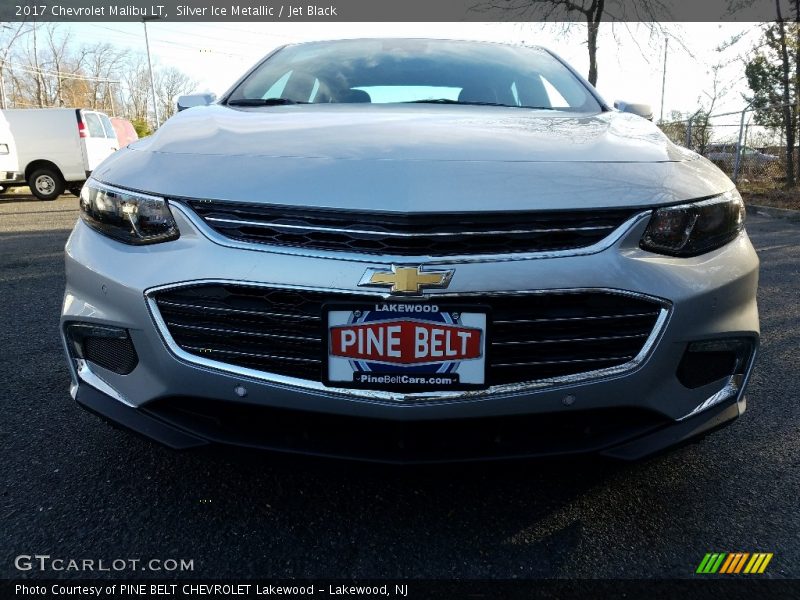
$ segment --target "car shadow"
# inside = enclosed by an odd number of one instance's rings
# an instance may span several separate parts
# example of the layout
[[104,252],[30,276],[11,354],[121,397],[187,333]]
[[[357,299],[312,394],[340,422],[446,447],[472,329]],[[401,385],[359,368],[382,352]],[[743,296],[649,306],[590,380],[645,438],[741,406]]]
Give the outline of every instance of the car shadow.
[[[22,202],[41,202],[44,204],[50,202],[40,200],[29,192],[21,193],[23,192],[8,193],[10,192],[0,193],[0,204],[10,204]],[[69,193],[65,193],[54,200],[57,201],[68,199],[73,199],[77,201],[78,198]]]

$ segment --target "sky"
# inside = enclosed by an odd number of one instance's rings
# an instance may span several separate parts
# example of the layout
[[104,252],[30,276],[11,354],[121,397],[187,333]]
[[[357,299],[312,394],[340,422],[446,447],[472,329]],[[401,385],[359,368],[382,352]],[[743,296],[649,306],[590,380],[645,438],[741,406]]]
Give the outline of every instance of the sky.
[[[481,40],[542,45],[557,53],[585,75],[589,69],[584,25],[576,23],[565,36],[562,24],[517,23],[162,23],[147,23],[153,63],[180,68],[199,84],[196,91],[211,91],[220,95],[246,70],[275,47],[288,43],[315,40],[366,37],[428,37]],[[726,64],[720,71],[720,83],[731,88],[716,104],[715,113],[740,110],[745,105],[741,95],[747,91],[741,58],[759,38],[759,28],[753,23],[679,23],[662,25],[674,36],[669,42],[663,115],[667,116],[674,110],[692,114],[703,103],[708,105],[712,79],[711,66],[721,63]],[[607,101],[622,100],[652,104],[657,119],[661,113],[662,75],[664,63],[664,35],[652,35],[648,26],[632,23],[614,25],[614,35],[607,23],[602,25],[598,54],[599,73],[598,90]],[[70,29],[73,39],[91,43],[105,41],[140,52],[145,49],[142,23],[80,23],[61,26]],[[716,51],[718,46],[741,32],[746,32],[744,39],[725,52]]]

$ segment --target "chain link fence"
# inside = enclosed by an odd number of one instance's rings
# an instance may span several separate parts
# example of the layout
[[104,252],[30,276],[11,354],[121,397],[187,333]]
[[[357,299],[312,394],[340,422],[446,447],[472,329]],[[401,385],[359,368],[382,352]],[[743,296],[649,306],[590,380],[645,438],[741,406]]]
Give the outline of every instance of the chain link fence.
[[[741,111],[708,115],[699,113],[688,119],[660,123],[659,127],[675,143],[688,148],[704,156],[713,162],[738,184],[753,184],[766,188],[782,188],[786,180],[785,158],[786,154],[786,144],[780,129],[761,126],[756,123],[754,109],[747,107]],[[795,175],[797,178],[800,150],[795,149]],[[782,110],[780,106],[772,109]]]

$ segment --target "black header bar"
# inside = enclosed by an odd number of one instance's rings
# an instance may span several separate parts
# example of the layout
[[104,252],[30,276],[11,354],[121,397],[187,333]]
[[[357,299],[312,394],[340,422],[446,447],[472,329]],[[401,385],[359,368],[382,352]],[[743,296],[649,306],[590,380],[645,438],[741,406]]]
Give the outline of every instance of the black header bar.
[[[77,22],[113,22],[151,20],[175,22],[373,22],[542,22],[567,21],[586,22],[588,13],[581,12],[583,6],[590,7],[590,0],[576,0],[568,3],[549,0],[215,0],[3,0],[0,4],[0,21]],[[654,22],[760,22],[777,20],[775,0],[661,0],[654,2],[639,0],[618,0],[606,3],[601,21]],[[778,0],[785,20],[796,19],[792,0]]]

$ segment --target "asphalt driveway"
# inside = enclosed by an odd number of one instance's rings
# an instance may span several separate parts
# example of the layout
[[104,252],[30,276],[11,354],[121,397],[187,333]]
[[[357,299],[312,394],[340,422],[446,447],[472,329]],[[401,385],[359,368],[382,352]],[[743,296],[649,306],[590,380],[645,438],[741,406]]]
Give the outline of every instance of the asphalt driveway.
[[503,465],[403,469],[277,458],[266,454],[175,453],[113,428],[77,407],[68,394],[68,377],[57,332],[64,281],[62,249],[77,214],[77,198],[67,195],[50,204],[20,197],[0,200],[0,370],[2,385],[0,512],[3,528],[0,577],[41,576],[14,568],[14,557],[23,554],[48,554],[54,557],[192,559],[192,577],[378,577],[382,578],[691,577],[706,551],[774,552],[767,576],[800,578],[800,395],[798,371],[800,321],[800,224],[766,217],[751,217],[747,225],[762,261],[760,304],[764,345],[750,386],[746,416],[708,438],[645,462],[621,465],[587,460],[512,463]]

